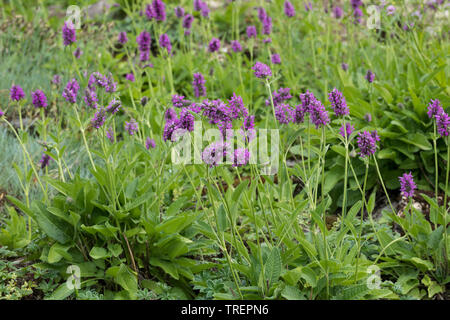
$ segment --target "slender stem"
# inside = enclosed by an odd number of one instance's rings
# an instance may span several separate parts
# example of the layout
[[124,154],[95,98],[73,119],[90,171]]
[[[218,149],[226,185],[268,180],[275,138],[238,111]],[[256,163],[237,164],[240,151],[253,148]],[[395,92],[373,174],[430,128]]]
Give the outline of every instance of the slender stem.
[[387,191],[381,175],[377,161],[375,155],[373,155],[373,157],[376,167],[377,172],[382,186],[386,196],[388,200],[388,202],[393,213],[395,214],[395,211],[391,202],[389,195]]
[[359,262],[361,251],[361,241],[363,225],[364,207],[365,201],[366,203],[365,197],[365,193],[367,181],[368,172],[369,166],[369,162],[367,161],[366,160],[365,175],[363,187],[362,194],[363,199],[361,207],[360,220],[360,229],[357,241],[358,245],[358,254],[356,263],[355,274],[355,283],[357,279],[357,278]]

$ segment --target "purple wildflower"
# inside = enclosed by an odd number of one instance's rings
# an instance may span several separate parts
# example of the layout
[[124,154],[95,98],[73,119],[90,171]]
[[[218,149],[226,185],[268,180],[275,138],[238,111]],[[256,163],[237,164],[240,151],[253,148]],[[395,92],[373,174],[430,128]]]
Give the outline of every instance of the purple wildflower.
[[200,0],[194,0],[194,11],[200,11],[202,6],[202,1]]
[[241,127],[240,132],[243,137],[245,142],[249,142],[253,140],[256,136],[256,131],[254,128],[255,124],[254,123],[254,116],[252,115],[244,118],[243,124]]
[[265,38],[264,40],[263,38],[263,43],[266,44],[271,43],[272,42],[271,38]]
[[274,64],[281,64],[281,59],[279,54],[272,54],[271,57],[271,62]]
[[193,76],[194,79],[192,83],[194,91],[195,97],[197,98],[201,96],[206,96],[206,93],[205,80],[202,74],[200,73],[195,73]]
[[[291,88],[279,88],[278,91],[274,91],[272,95],[274,106],[275,106],[284,101],[290,100],[292,97],[292,95],[290,93]],[[270,106],[271,103],[269,99],[268,98],[265,102],[267,106]]]
[[287,17],[294,17],[296,13],[294,7],[290,1],[285,1],[284,4],[284,12]]
[[175,94],[175,95],[172,96],[172,102],[173,106],[177,108],[181,108],[186,106],[192,103],[188,100],[187,99],[186,101],[184,96]]
[[366,113],[364,116],[364,118],[367,122],[371,122],[372,120],[372,115],[370,113]]
[[105,123],[106,119],[106,114],[104,108],[99,108],[97,112],[95,112],[94,116],[91,120],[91,124],[94,128],[99,129]]
[[365,77],[368,82],[371,83],[373,82],[375,78],[375,74],[370,70],[368,70],[366,75]]
[[64,46],[67,46],[75,42],[76,42],[76,33],[75,29],[69,26],[67,22],[65,22],[63,26],[62,31],[63,42]]
[[202,2],[201,5],[200,11],[202,16],[205,18],[208,18],[209,16],[210,10],[208,6],[205,2]]
[[300,94],[300,96],[299,97],[302,103],[302,107],[304,108],[304,112],[310,112],[311,109],[317,100],[313,93],[311,93],[308,89],[305,94]]
[[140,102],[142,106],[145,106],[146,105],[148,101],[148,97],[144,96],[145,97],[142,97]]
[[390,5],[386,8],[387,14],[388,15],[393,15],[395,13],[396,9],[396,7],[392,5]]
[[91,90],[95,90],[95,89],[94,85],[105,88],[107,86],[108,82],[108,81],[107,77],[103,75],[99,72],[94,72],[90,75],[89,79],[88,86]]
[[114,143],[115,139],[114,133],[112,128],[110,128],[106,131],[106,135],[108,139],[109,139],[111,143]]
[[334,111],[336,116],[344,116],[349,114],[349,109],[346,102],[345,97],[343,97],[342,93],[335,88],[334,88],[332,92],[329,93],[329,100]]
[[202,159],[205,163],[211,167],[217,166],[222,163],[223,163],[223,159],[225,158],[229,151],[230,147],[228,143],[220,142],[216,142],[216,143],[210,145],[210,146],[206,147],[202,153]]
[[166,16],[165,5],[163,1],[159,0],[153,0],[152,5],[152,13],[154,18],[158,21],[164,21],[166,20]]
[[439,100],[437,99],[433,100],[432,99],[428,106],[428,110],[427,112],[428,116],[430,119],[434,117],[443,113],[444,111]]
[[4,113],[2,109],[0,109],[0,117],[4,116],[5,113]]
[[357,144],[358,142],[358,147],[360,148],[359,155],[364,158],[373,155],[375,152],[377,147],[376,142],[377,141],[371,133],[367,131],[362,132],[364,133],[358,133]]
[[443,137],[445,136],[445,137],[449,136],[450,130],[450,118],[447,113],[443,112],[440,114],[435,116],[436,120],[437,130],[439,134]]
[[252,70],[254,70],[254,73],[257,78],[264,79],[273,75],[272,74],[270,67],[260,62],[256,62],[254,66],[253,65]]
[[182,18],[184,15],[185,11],[183,7],[178,6],[176,7],[175,7],[174,11],[177,18]]
[[152,20],[154,18],[153,9],[151,4],[148,4],[145,9],[145,15],[146,15],[148,20]]
[[113,98],[110,102],[106,108],[106,111],[112,114],[114,114],[118,112],[120,110],[121,106],[121,101],[116,99],[117,98]]
[[84,100],[87,106],[92,107],[90,108],[96,109],[98,100],[97,97],[95,90],[93,90],[88,87],[85,90]]
[[309,109],[311,121],[315,126],[317,130],[320,126],[324,126],[330,122],[330,120],[328,114],[323,105],[319,100],[316,100]]
[[182,25],[184,29],[189,29],[193,26],[192,25],[194,19],[193,15],[189,14],[186,14],[183,19]]
[[307,11],[311,11],[313,10],[312,5],[312,3],[310,2],[307,3],[306,2],[304,6],[306,11],[309,12]]
[[209,51],[211,52],[215,52],[219,50],[220,48],[220,40],[218,38],[214,38],[210,41],[209,46]]
[[347,122],[345,125],[345,129],[344,130],[344,125],[342,125],[339,131],[341,136],[345,139],[347,136],[347,140],[354,131],[355,130],[354,126]]
[[45,167],[47,167],[51,159],[52,160],[53,160],[50,156],[45,153],[43,153],[41,158],[39,162],[40,162],[42,171]]
[[171,43],[170,39],[168,35],[164,33],[164,34],[161,35],[159,39],[159,43],[162,48],[166,48],[168,53],[170,54],[172,49]]
[[118,38],[118,42],[122,44],[124,44],[128,42],[127,33],[123,31],[119,33]]
[[178,118],[177,114],[173,108],[168,108],[164,114],[164,118],[166,122],[175,122]]
[[145,146],[148,151],[151,148],[149,147],[154,148],[155,148],[156,145],[155,140],[148,137],[147,136]]
[[231,118],[234,119],[242,118],[245,119],[248,115],[248,111],[246,107],[244,105],[243,100],[241,96],[237,96],[234,92],[233,95],[228,101],[230,112]]
[[256,27],[252,25],[253,26],[248,26],[246,30],[246,31],[248,38],[256,38],[257,34],[257,32]]
[[354,19],[355,17],[356,22],[361,23],[361,18],[363,15],[363,13],[361,9],[359,8],[355,8],[357,9],[354,9],[353,13]]
[[117,84],[114,81],[113,77],[111,73],[110,72],[107,78],[107,85],[106,83],[105,91],[109,93],[113,93],[116,92],[117,88]]
[[304,122],[305,112],[306,114],[306,109],[301,105],[297,105],[294,110],[294,120],[293,122],[298,124]]
[[333,9],[333,14],[336,19],[340,19],[343,15],[343,9],[339,6],[335,6]]
[[129,81],[133,82],[135,81],[135,77],[133,73],[129,73],[125,75],[125,78]]
[[125,122],[125,129],[129,134],[130,135],[134,135],[138,130],[138,123],[133,119],[131,119],[130,122]]
[[73,56],[74,54],[75,58],[79,59],[81,56],[83,52],[80,48],[76,48],[74,52],[73,51]]
[[53,84],[58,85],[61,83],[61,76],[56,74],[53,77],[52,82]]
[[408,198],[412,198],[414,194],[414,192],[417,187],[413,179],[412,173],[410,172],[409,174],[405,173],[401,176],[399,178],[401,192],[403,196]]
[[67,102],[72,103],[76,103],[76,102],[78,91],[81,88],[76,80],[77,79],[71,79],[67,84],[64,90],[62,95],[66,100]]
[[165,141],[169,140],[170,141],[175,141],[174,133],[178,128],[178,124],[179,120],[177,118],[173,120],[175,121],[170,121],[166,122],[164,129],[163,136],[163,140]]
[[275,116],[278,121],[282,124],[289,124],[290,122],[294,122],[295,112],[288,104],[280,104],[275,107]]
[[193,115],[190,112],[188,108],[182,108],[180,115],[178,127],[182,129],[185,129],[191,132],[194,130],[194,123],[195,119]]
[[348,69],[348,64],[347,63],[343,63],[342,62],[341,67],[344,71],[347,71]]
[[141,61],[145,61],[149,60],[150,49],[151,41],[151,37],[149,33],[145,31],[143,31],[138,35],[136,39],[140,53],[140,59]]
[[271,34],[272,28],[272,18],[270,16],[266,15],[266,16],[262,21],[262,34],[267,35]]
[[242,47],[239,41],[237,40],[232,40],[231,42],[231,46],[232,50],[236,53],[236,52],[240,52],[242,51]]
[[259,7],[258,10],[258,17],[261,22],[264,20],[267,15],[267,13],[263,7]]
[[25,94],[23,90],[20,86],[16,85],[12,85],[11,89],[10,90],[10,99],[15,101],[19,101],[23,99],[25,96]]
[[233,163],[232,167],[240,167],[245,165],[249,162],[250,154],[249,150],[248,149],[240,148],[236,148],[234,152]]

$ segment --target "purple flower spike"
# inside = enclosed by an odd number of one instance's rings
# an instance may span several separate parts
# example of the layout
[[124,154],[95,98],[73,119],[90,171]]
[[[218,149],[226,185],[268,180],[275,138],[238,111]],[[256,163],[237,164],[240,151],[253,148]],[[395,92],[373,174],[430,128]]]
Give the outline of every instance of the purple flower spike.
[[359,133],[358,136],[357,140],[358,146],[360,149],[359,155],[364,158],[373,155],[375,152],[377,147],[376,143],[378,136],[375,132],[375,138],[373,134],[367,131],[362,132],[364,133]]
[[145,61],[149,60],[150,50],[151,41],[151,37],[149,33],[145,31],[143,31],[137,36],[136,40],[138,44],[138,48],[140,52],[140,61]]
[[347,140],[354,131],[355,130],[354,126],[349,123],[346,123],[345,126],[345,131],[344,129],[344,125],[341,126],[340,131],[339,131],[341,136],[345,139],[347,135]]
[[346,101],[341,92],[334,88],[334,90],[330,93],[329,94],[329,100],[334,111],[336,116],[344,116],[349,114],[349,109],[347,105]]
[[125,122],[125,129],[131,136],[135,134],[138,130],[138,123],[133,119],[131,119],[130,122]]
[[304,122],[304,119],[306,111],[304,107],[302,105],[298,105],[295,107],[294,114],[294,123],[299,124]]
[[13,85],[10,90],[10,99],[14,101],[19,101],[25,98],[25,94],[23,90],[20,86],[16,85]]
[[149,147],[154,148],[156,147],[156,145],[155,140],[148,137],[147,136],[145,146],[148,151],[151,148]]
[[71,79],[67,84],[64,90],[62,95],[66,100],[67,102],[72,103],[76,103],[76,102],[78,91],[80,87],[76,79]]
[[299,94],[301,95],[299,97],[302,103],[302,107],[303,107],[305,112],[310,112],[311,109],[317,100],[313,93],[309,92],[309,90],[307,90],[307,92],[303,94]]
[[399,178],[401,192],[404,197],[411,198],[414,196],[414,192],[417,187],[413,179],[412,173],[410,172],[409,174],[405,173],[400,177]]
[[437,99],[433,100],[432,99],[428,106],[428,109],[427,114],[430,119],[438,115],[442,114],[444,111],[439,100]]
[[443,137],[445,137],[449,136],[450,130],[450,117],[444,112],[443,112],[439,115],[437,115],[435,116],[436,120],[437,130],[439,134]]
[[274,54],[271,56],[271,60],[273,64],[281,64],[281,59],[279,54]]
[[343,63],[342,62],[341,67],[344,71],[347,71],[348,69],[348,64],[347,63]]
[[35,108],[46,108],[48,104],[47,101],[47,99],[43,91],[39,90],[37,90],[31,93],[32,99],[32,104],[33,104]]
[[182,18],[184,15],[185,11],[183,7],[177,6],[174,10],[175,14],[177,18]]
[[387,14],[388,15],[393,15],[395,13],[396,9],[396,7],[392,5],[390,5],[386,8]]
[[229,144],[222,142],[218,142],[206,147],[202,153],[202,159],[205,163],[211,167],[217,166],[223,162],[227,155],[229,151]]
[[249,150],[244,148],[237,148],[234,152],[233,163],[232,167],[240,167],[245,165],[249,162],[250,154]]
[[135,80],[134,74],[133,73],[129,73],[125,75],[125,78],[129,81],[134,82]]
[[330,122],[329,118],[328,113],[325,109],[324,105],[318,100],[317,100],[310,106],[309,110],[311,119],[311,121],[315,126],[317,130],[320,126],[324,126]]
[[168,35],[164,33],[160,36],[159,43],[162,48],[166,48],[168,53],[170,54],[172,49],[171,43],[170,39]]
[[53,77],[52,82],[53,84],[58,85],[61,83],[61,76],[56,74]]
[[4,113],[2,109],[0,109],[0,117],[3,117],[5,113]]
[[95,112],[94,116],[91,120],[91,124],[94,128],[99,129],[105,123],[106,119],[106,114],[104,108],[99,108],[97,112]]
[[52,160],[53,160],[50,156],[44,153],[43,153],[41,158],[39,162],[40,162],[42,171],[45,167],[47,167],[51,159]]
[[106,111],[112,114],[115,114],[120,110],[121,106],[121,102],[115,98],[113,98],[110,102],[106,108]]
[[67,46],[71,44],[76,42],[76,33],[75,29],[70,27],[66,21],[62,29],[62,33],[63,41],[64,46]]
[[83,52],[80,48],[76,48],[74,52],[73,51],[73,56],[74,54],[75,58],[79,59],[81,56]]
[[128,42],[127,33],[123,31],[119,33],[118,38],[118,42],[122,44],[124,44]]
[[184,29],[189,29],[193,26],[192,25],[194,19],[193,15],[189,14],[186,14],[183,19],[182,25]]
[[255,26],[248,26],[246,30],[246,31],[248,38],[256,38],[257,34],[257,31]]
[[333,9],[333,14],[336,19],[340,19],[343,15],[343,9],[339,6],[335,6]]
[[271,17],[267,15],[262,22],[262,34],[267,35],[271,34],[272,28],[272,19]]
[[254,70],[254,73],[257,78],[264,79],[273,75],[272,74],[270,67],[260,62],[256,62],[254,66],[253,65],[252,70]]
[[295,114],[295,112],[289,105],[285,104],[280,104],[275,107],[275,116],[279,123],[284,124],[289,124],[290,122],[294,122]]
[[294,7],[290,1],[285,1],[284,6],[284,12],[287,17],[294,17],[296,13]]
[[220,48],[220,40],[217,38],[213,38],[209,44],[209,51],[212,52],[217,52]]
[[231,44],[232,49],[235,53],[240,52],[242,51],[242,47],[239,41],[237,40],[233,40],[232,39]]
[[106,135],[108,139],[109,139],[111,143],[114,143],[115,139],[114,133],[112,128],[110,128],[106,131]]
[[166,20],[166,16],[165,5],[163,1],[159,0],[153,0],[152,5],[152,14],[154,18],[158,21],[164,21]]
[[191,132],[194,130],[194,123],[195,119],[193,115],[191,114],[189,109],[187,108],[182,108],[181,112],[180,113],[179,123],[178,127],[182,129],[185,129]]
[[206,96],[206,93],[205,80],[202,74],[200,73],[195,73],[193,76],[194,79],[192,84],[193,86],[195,97],[197,98],[201,96]]
[[370,70],[368,70],[366,75],[365,77],[368,82],[371,83],[373,82],[375,78],[375,74]]
[[181,108],[189,105],[192,103],[188,100],[187,99],[186,101],[184,96],[175,94],[175,95],[172,96],[172,103],[174,107],[179,108]]

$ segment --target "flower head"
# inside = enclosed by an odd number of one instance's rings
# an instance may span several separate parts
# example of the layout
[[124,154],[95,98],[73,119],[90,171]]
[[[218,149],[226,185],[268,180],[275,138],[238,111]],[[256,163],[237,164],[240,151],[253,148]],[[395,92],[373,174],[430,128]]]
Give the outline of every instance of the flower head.
[[192,103],[188,100],[187,99],[186,101],[184,96],[175,94],[175,95],[172,96],[172,103],[174,107],[181,108],[191,104]]
[[287,17],[294,17],[296,13],[294,7],[290,1],[285,1],[284,4],[284,12]]
[[170,39],[168,35],[164,33],[164,34],[161,35],[159,39],[159,43],[162,48],[166,48],[168,53],[170,54],[172,49],[171,43]]
[[133,73],[129,73],[125,75],[125,78],[129,81],[133,82],[135,81],[135,77]]
[[302,103],[302,107],[303,107],[305,112],[310,112],[311,109],[317,100],[313,93],[308,90],[307,89],[306,93],[298,95]]
[[115,98],[113,98],[110,102],[106,108],[106,111],[112,114],[114,114],[118,112],[120,110],[121,106],[121,102]]
[[184,29],[190,29],[192,27],[192,23],[194,19],[193,15],[189,14],[186,14],[183,19],[182,25]]
[[401,176],[399,178],[401,192],[405,197],[412,198],[414,194],[414,192],[417,187],[413,179],[412,173],[410,172],[409,174],[405,173]]
[[182,108],[179,119],[178,127],[182,129],[185,129],[191,132],[194,130],[194,123],[195,119],[188,108]]
[[4,116],[5,113],[4,113],[2,109],[0,109],[0,117]]
[[133,119],[131,119],[130,122],[125,122],[125,129],[129,134],[130,135],[134,135],[138,130],[138,123]]
[[127,33],[123,31],[119,33],[118,38],[118,42],[122,44],[124,44],[128,42]]
[[240,52],[242,51],[242,47],[239,41],[237,40],[232,40],[231,43],[231,47],[234,52]]
[[272,54],[271,57],[271,62],[274,64],[281,64],[281,59],[279,54]]
[[106,131],[106,135],[108,139],[109,139],[111,143],[114,143],[115,139],[114,132],[112,128],[110,128]]
[[392,5],[390,5],[386,8],[387,14],[388,15],[393,15],[395,13],[396,9],[396,7]]
[[375,78],[375,74],[370,70],[368,70],[366,75],[365,77],[368,82],[371,83],[373,82]]
[[273,75],[272,74],[270,67],[260,62],[256,62],[254,66],[253,65],[252,70],[254,70],[254,73],[257,78],[264,79]]
[[10,99],[15,101],[19,101],[25,98],[25,94],[23,90],[20,86],[16,85],[12,85],[11,89],[10,90]]
[[47,99],[43,91],[39,90],[37,90],[31,93],[32,99],[32,104],[33,104],[35,108],[46,108],[48,104],[47,101]]
[[295,111],[287,104],[281,104],[283,103],[279,104],[275,107],[275,116],[278,121],[282,124],[287,124],[291,122],[294,122],[295,116]]
[[377,145],[376,144],[377,138],[379,139],[376,133],[375,132],[375,136],[371,133],[367,131],[362,132],[364,133],[358,133],[357,144],[358,142],[358,146],[360,149],[360,153],[359,151],[360,156],[364,158],[372,155],[375,153]]
[[329,100],[334,111],[336,116],[344,116],[349,114],[349,109],[347,105],[346,101],[341,92],[334,88],[332,92],[329,93]]
[[252,25],[253,26],[248,26],[246,30],[247,37],[250,38],[256,38],[257,34],[257,32],[256,27]]
[[228,101],[231,118],[234,119],[242,118],[243,119],[247,117],[248,115],[248,111],[246,107],[244,105],[243,100],[241,96],[237,96],[234,92],[233,95]]
[[217,52],[220,48],[220,40],[218,38],[214,38],[210,41],[209,46],[209,51],[212,52]]
[[250,154],[249,150],[244,148],[236,148],[234,152],[233,163],[232,167],[240,167],[245,165],[249,162]]
[[75,42],[76,42],[76,30],[75,30],[72,25],[72,28],[66,21],[63,26],[62,31],[63,42],[64,46],[67,46]]
[[439,115],[437,115],[435,116],[436,120],[437,130],[439,134],[443,137],[445,137],[449,136],[450,130],[450,118],[447,113],[443,112]]
[[333,14],[336,19],[340,19],[343,15],[343,9],[339,6],[335,6],[333,9]]
[[94,128],[99,129],[104,124],[106,120],[106,116],[105,109],[101,107],[97,109],[99,111],[95,112],[94,116],[91,120],[91,124]]
[[227,155],[231,146],[227,143],[221,142],[217,142],[207,147],[206,147],[202,153],[202,159],[205,163],[211,167],[217,166],[222,163],[224,159]]
[[141,61],[145,61],[149,60],[150,50],[151,41],[151,37],[149,33],[145,31],[143,31],[137,36],[136,40],[138,44],[138,48],[140,52],[140,59]]
[[59,85],[61,82],[61,76],[57,74],[55,74],[52,79],[52,83],[56,85]]
[[432,99],[428,106],[428,109],[427,114],[429,118],[432,118],[443,113],[444,111],[439,100],[437,99],[433,100]]
[[158,21],[164,21],[166,20],[166,16],[165,5],[163,1],[159,0],[153,0],[152,5],[152,16]]
[[317,130],[320,126],[324,126],[330,122],[329,118],[328,113],[325,109],[324,105],[318,100],[316,100],[310,107],[309,109],[311,121],[315,126]]
[[262,21],[262,34],[267,35],[271,34],[272,28],[272,18],[270,16],[266,15],[264,19]]
[[174,11],[177,18],[182,18],[184,15],[185,11],[183,7],[178,6],[176,7],[175,7]]
[[147,136],[145,146],[148,151],[151,148],[149,147],[154,148],[155,148],[156,145],[155,140],[148,137]]
[[62,95],[66,100],[67,102],[72,103],[76,103],[76,102],[78,91],[80,88],[80,87],[77,81],[73,77],[67,84],[64,90]]
[[354,126],[347,122],[346,124],[345,122],[345,128],[344,130],[344,125],[342,125],[339,131],[340,135],[345,139],[346,138],[348,139],[350,135],[354,132],[355,129]]
[[41,166],[41,169],[43,169],[48,166],[48,165],[51,159],[52,160],[53,160],[50,156],[45,153],[43,153],[41,158],[39,162],[40,162]]
[[194,78],[192,83],[194,91],[195,97],[197,98],[201,96],[206,96],[206,93],[205,80],[202,74],[200,73],[194,73],[193,78]]
[[341,67],[344,71],[347,71],[348,69],[348,64],[347,63],[343,63],[342,62]]

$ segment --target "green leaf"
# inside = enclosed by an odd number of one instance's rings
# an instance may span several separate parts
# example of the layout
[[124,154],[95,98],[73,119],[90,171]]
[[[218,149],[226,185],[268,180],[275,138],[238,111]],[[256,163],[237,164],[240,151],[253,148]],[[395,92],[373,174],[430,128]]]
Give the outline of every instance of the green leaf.
[[104,259],[110,257],[111,255],[106,249],[99,247],[93,247],[90,251],[89,253],[92,258],[95,259]]
[[269,288],[275,283],[277,282],[281,274],[282,266],[282,262],[280,253],[278,248],[274,247],[271,252],[265,264],[265,277],[269,282]]
[[281,293],[281,296],[285,298],[287,300],[306,300],[306,298],[302,292],[296,287],[291,286],[287,285],[283,290]]
[[128,291],[131,296],[135,296],[136,293],[138,288],[136,275],[124,264],[121,264],[119,269],[115,277],[115,282],[118,284],[127,291]]

